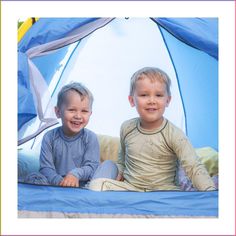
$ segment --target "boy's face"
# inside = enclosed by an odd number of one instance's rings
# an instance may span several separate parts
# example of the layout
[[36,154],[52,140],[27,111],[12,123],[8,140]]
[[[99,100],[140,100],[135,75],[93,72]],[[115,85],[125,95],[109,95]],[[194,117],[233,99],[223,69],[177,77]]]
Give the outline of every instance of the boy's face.
[[58,118],[61,118],[63,131],[66,136],[74,136],[79,133],[79,131],[87,125],[89,121],[89,119],[92,113],[90,107],[89,100],[86,96],[81,101],[81,96],[75,91],[71,90],[73,91],[68,91],[65,96],[65,98],[61,106],[62,107],[55,107],[55,111]]
[[129,96],[129,101],[132,107],[136,106],[136,109],[140,116],[141,122],[141,126],[145,129],[154,129],[159,127],[162,123],[163,119],[163,115],[165,111],[165,109],[169,104],[172,97],[168,96],[165,83],[157,80],[153,81],[146,77],[145,78],[138,80],[136,83],[134,94],[133,96]]

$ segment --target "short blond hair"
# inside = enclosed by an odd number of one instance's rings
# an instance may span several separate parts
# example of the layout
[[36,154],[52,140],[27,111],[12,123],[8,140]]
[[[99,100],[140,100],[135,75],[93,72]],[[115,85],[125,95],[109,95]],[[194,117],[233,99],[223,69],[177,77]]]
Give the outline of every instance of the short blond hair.
[[165,83],[168,96],[171,96],[170,85],[171,87],[171,81],[169,77],[165,72],[158,68],[154,67],[145,67],[135,72],[132,76],[130,82],[130,91],[129,95],[131,96],[135,95],[134,94],[136,83],[137,81],[144,78],[148,78],[153,81],[157,80]]

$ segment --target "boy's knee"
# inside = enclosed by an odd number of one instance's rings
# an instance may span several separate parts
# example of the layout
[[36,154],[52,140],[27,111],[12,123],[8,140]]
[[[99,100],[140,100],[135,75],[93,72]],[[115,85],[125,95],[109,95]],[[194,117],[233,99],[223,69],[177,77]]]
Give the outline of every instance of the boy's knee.
[[100,165],[96,171],[92,179],[102,178],[115,179],[116,179],[116,178],[118,174],[118,169],[116,165],[113,161],[109,160],[107,160],[100,164]]
[[114,164],[116,163],[111,160],[105,160],[102,164],[102,166],[106,167],[104,168],[114,169],[118,169],[116,164]]

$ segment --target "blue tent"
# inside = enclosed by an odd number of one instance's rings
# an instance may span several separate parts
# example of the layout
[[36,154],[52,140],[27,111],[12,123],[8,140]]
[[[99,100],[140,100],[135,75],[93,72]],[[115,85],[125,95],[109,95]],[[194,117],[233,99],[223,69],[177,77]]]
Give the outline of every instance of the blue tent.
[[[174,123],[182,128],[186,133],[195,147],[209,146],[218,149],[218,18],[212,18],[97,18],[39,18],[25,34],[18,44],[18,129],[19,145],[34,141],[39,137],[42,132],[58,124],[53,111],[53,106],[58,91],[64,83],[68,82],[71,71],[77,68],[74,74],[79,76],[72,76],[71,80],[79,80],[84,79],[84,83],[92,87],[92,93],[96,90],[102,91],[113,90],[114,96],[107,99],[104,106],[111,100],[116,109],[113,113],[108,106],[104,111],[114,116],[104,120],[98,117],[92,128],[97,132],[106,133],[103,122],[119,129],[120,121],[133,115],[133,113],[123,116],[115,123],[115,112],[118,108],[125,109],[121,99],[116,96],[127,96],[127,88],[123,88],[119,83],[126,83],[129,87],[129,77],[139,68],[145,66],[154,66],[162,68],[171,76],[172,82],[173,105],[167,113],[167,117]],[[101,96],[95,94],[95,107],[99,107],[99,111],[103,112],[103,108],[96,103],[96,97]],[[103,81],[105,71],[109,78]],[[88,57],[86,50],[91,52]],[[98,126],[101,130],[95,130]],[[100,40],[94,41],[96,37]]]

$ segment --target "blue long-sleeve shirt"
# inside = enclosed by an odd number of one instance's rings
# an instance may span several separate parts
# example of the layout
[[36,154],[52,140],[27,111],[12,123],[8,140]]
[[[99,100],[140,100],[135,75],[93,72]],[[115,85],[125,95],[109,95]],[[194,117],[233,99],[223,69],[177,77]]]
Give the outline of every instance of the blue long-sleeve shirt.
[[63,177],[70,173],[78,178],[79,180],[84,181],[91,179],[99,164],[100,154],[99,145],[96,134],[89,130],[85,128],[80,131],[76,136],[72,137],[66,137],[63,132],[61,127],[59,127],[49,131],[44,135],[41,148],[40,159],[40,173],[44,175],[48,180],[49,183],[53,185],[58,185],[62,181]]

